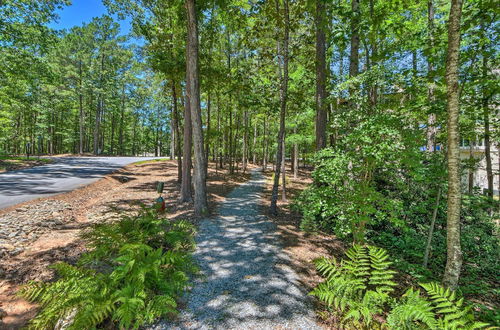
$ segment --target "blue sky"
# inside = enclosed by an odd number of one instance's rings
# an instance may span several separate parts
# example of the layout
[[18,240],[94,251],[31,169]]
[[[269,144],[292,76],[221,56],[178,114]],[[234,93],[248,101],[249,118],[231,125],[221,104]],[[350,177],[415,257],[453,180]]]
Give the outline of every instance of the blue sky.
[[[97,17],[107,13],[107,9],[104,5],[101,0],[72,0],[72,4],[57,11],[59,18],[56,22],[52,22],[49,26],[55,29],[68,29],[74,26],[78,26],[91,21],[93,17]],[[130,22],[126,20],[124,21],[118,21],[120,24],[122,34],[127,34],[131,28]]]

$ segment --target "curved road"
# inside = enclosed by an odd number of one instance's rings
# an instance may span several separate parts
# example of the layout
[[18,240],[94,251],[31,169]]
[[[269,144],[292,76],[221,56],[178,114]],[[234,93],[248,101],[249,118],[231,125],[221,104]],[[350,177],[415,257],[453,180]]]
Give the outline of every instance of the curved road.
[[87,185],[124,166],[135,162],[152,159],[156,157],[62,157],[60,158],[54,158],[54,163],[22,170],[8,172],[0,174],[0,209],[38,198],[71,191],[79,187]]

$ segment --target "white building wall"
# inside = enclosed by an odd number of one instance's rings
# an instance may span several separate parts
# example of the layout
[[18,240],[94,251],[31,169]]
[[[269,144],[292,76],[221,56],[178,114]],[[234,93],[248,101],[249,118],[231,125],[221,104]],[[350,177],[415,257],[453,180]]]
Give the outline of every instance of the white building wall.
[[[474,173],[474,186],[479,188],[483,191],[488,188],[487,179],[486,164],[486,160],[484,150],[484,146],[473,146],[473,157],[478,160],[477,168]],[[498,147],[492,146],[490,151],[491,155],[492,167],[494,178],[493,186],[495,195],[499,195],[499,185],[500,177],[499,179],[500,168],[499,151]],[[469,147],[461,147],[461,160],[469,159],[470,153]],[[468,187],[468,172],[469,171],[465,170],[462,178],[462,182],[465,187]]]

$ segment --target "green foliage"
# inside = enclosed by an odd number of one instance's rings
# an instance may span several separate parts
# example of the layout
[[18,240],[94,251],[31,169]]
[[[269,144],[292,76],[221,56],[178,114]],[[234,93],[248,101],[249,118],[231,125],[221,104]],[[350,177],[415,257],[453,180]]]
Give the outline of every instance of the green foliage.
[[374,321],[373,317],[382,312],[382,308],[389,298],[389,293],[393,291],[395,284],[392,280],[395,272],[389,269],[391,263],[385,250],[371,246],[355,245],[346,252],[348,259],[343,260],[339,265],[335,259],[321,258],[315,261],[317,269],[326,280],[318,285],[311,293],[325,303],[343,312],[343,322],[355,324],[363,323],[368,326]]
[[392,280],[396,272],[389,269],[392,263],[387,253],[384,249],[372,246],[355,245],[346,251],[347,258],[339,262],[333,258],[321,258],[314,261],[318,271],[325,279],[310,294],[315,296],[341,318],[343,324],[359,328],[372,328],[385,326],[390,329],[481,329],[489,324],[476,321],[470,306],[464,306],[464,298],[456,299],[456,293],[436,283],[421,284],[430,298],[421,295],[420,291],[410,287],[399,299],[390,296],[397,284]]
[[395,329],[420,329],[424,328],[435,329],[437,325],[436,317],[430,302],[420,295],[420,291],[409,288],[391,310],[387,317],[387,323],[390,328]]
[[464,306],[464,298],[457,299],[455,292],[434,282],[422,284],[420,285],[427,291],[436,313],[441,316],[438,320],[438,328],[443,329],[479,329],[488,326],[488,323],[476,322],[469,306]]
[[49,283],[31,282],[20,291],[21,295],[41,305],[42,311],[30,322],[30,328],[37,329],[53,328],[59,320],[67,320],[70,329],[85,329],[97,327],[106,322],[113,322],[123,329],[138,328],[142,325],[150,323],[159,317],[176,314],[176,299],[188,285],[188,274],[196,271],[189,252],[194,248],[193,227],[185,221],[171,222],[160,219],[150,210],[143,210],[138,216],[125,218],[113,224],[99,224],[82,236],[88,243],[90,251],[81,258],[78,266],[60,263],[53,266],[59,276],[57,281]]

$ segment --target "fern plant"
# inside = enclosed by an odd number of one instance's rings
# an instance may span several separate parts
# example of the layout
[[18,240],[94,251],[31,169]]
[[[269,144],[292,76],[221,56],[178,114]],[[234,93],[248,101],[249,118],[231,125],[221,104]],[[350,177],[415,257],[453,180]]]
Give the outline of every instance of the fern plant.
[[386,251],[378,247],[355,245],[346,252],[347,259],[339,263],[333,258],[320,258],[315,261],[318,272],[325,277],[325,281],[319,284],[311,293],[328,306],[338,310],[343,317],[343,321],[346,323],[371,325],[376,314],[380,314],[383,310],[383,306],[387,302],[395,284],[392,280],[395,272],[389,269],[391,263]]
[[487,323],[475,321],[475,319],[470,306],[464,306],[464,298],[457,299],[455,291],[446,288],[435,282],[429,283],[421,283],[420,285],[426,290],[435,311],[440,316],[437,320],[439,330],[440,329],[479,329],[487,327]]
[[421,284],[430,298],[421,295],[420,291],[410,288],[401,298],[397,299],[390,296],[394,289],[395,283],[393,279],[395,272],[389,269],[391,262],[387,252],[383,249],[371,246],[363,246],[355,245],[346,251],[347,258],[339,263],[335,258],[320,258],[314,261],[318,271],[325,279],[310,294],[315,296],[341,317],[343,323],[355,328],[363,328],[372,329],[377,327],[392,329],[441,329],[445,330],[466,329],[477,329],[486,328],[488,324],[476,321],[470,307],[464,306],[464,299],[456,299],[456,293],[436,283]]
[[196,271],[190,252],[194,246],[193,227],[187,222],[170,223],[159,219],[150,212],[144,212],[136,217],[128,217],[117,223],[98,225],[84,235],[91,249],[89,253],[82,257],[77,267],[62,262],[54,266],[60,279],[52,283],[30,282],[19,293],[28,299],[41,305],[41,312],[29,323],[32,329],[48,329],[65,320],[68,329],[91,329],[108,322],[116,323],[120,329],[136,329],[159,317],[176,313],[176,299],[188,285],[188,274]]
[[420,291],[409,288],[399,301],[395,305],[387,316],[387,324],[390,329],[401,329],[405,330],[416,329],[434,329],[438,328],[436,317],[431,304],[425,297],[421,296]]

